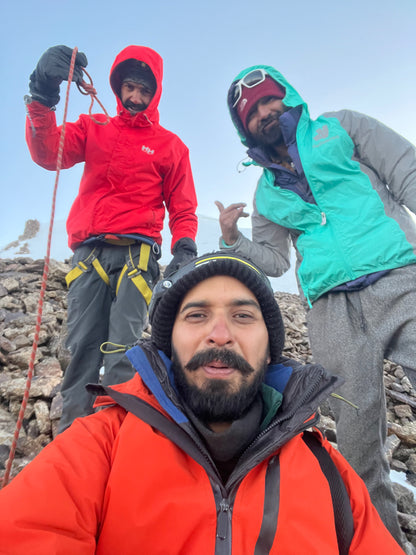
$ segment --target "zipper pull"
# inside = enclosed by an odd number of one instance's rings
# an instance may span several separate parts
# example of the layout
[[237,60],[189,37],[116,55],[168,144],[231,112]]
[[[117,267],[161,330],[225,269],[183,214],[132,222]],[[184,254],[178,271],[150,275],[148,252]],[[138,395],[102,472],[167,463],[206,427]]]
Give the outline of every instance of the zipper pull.
[[218,516],[217,533],[217,538],[224,540],[227,538],[227,532],[230,528],[230,524],[231,516],[230,506],[227,501],[223,499],[220,504],[220,512]]
[[321,223],[320,225],[322,226],[326,224],[326,214],[323,212],[321,212]]

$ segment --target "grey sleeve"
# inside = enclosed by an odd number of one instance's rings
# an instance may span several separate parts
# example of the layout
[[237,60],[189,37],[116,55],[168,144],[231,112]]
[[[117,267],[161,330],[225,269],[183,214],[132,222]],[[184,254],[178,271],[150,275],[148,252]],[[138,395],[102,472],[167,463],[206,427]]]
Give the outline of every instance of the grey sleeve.
[[252,240],[249,239],[240,232],[237,240],[231,247],[224,247],[222,237],[220,239],[220,248],[228,252],[236,252],[250,259],[264,271],[268,276],[279,277],[290,268],[290,252],[291,240],[289,230],[267,219],[259,214],[254,203],[254,209],[251,217],[252,221]]
[[399,134],[377,120],[361,113],[348,110],[342,110],[337,112],[329,112],[324,114],[325,117],[336,117],[353,141],[357,158],[376,172],[380,179],[387,187],[397,202],[404,205],[416,214],[416,150],[415,146]]

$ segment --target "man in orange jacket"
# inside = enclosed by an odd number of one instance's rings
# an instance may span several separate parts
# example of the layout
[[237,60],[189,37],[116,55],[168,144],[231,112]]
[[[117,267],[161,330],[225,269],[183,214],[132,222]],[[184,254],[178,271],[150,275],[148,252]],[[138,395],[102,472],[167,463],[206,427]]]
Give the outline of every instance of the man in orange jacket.
[[198,257],[156,285],[150,310],[153,337],[127,352],[138,373],[130,382],[113,386],[89,386],[89,390],[100,395],[95,405],[104,408],[95,414],[76,420],[70,428],[60,435],[0,493],[0,553],[13,555],[54,553],[101,554],[173,553],[195,554],[303,553],[367,555],[371,553],[390,555],[404,553],[382,523],[370,499],[364,484],[344,459],[313,426],[318,422],[317,407],[343,381],[316,365],[303,366],[282,356],[284,333],[282,318],[267,276],[248,259],[219,252]]
[[[67,223],[70,248],[74,250],[73,267],[67,278],[68,292],[68,347],[71,353],[71,361],[66,371],[62,387],[63,413],[60,423],[61,432],[76,418],[93,412],[90,399],[85,390],[85,383],[97,381],[103,360],[100,346],[106,342],[117,345],[115,352],[104,356],[104,384],[119,383],[130,379],[134,372],[121,346],[135,344],[147,322],[147,310],[153,287],[159,276],[158,260],[161,250],[161,234],[166,208],[169,214],[173,257],[164,274],[172,273],[178,266],[196,255],[195,235],[197,230],[196,197],[187,148],[177,136],[160,125],[158,107],[162,90],[163,61],[157,52],[145,46],[128,46],[117,55],[110,72],[110,84],[117,100],[117,115],[107,122],[104,115],[81,115],[77,122],[66,124],[62,168],[68,168],[80,162],[85,163],[78,194],[70,211]],[[26,124],[26,138],[33,160],[45,169],[55,170],[61,130],[56,124],[54,109],[59,100],[59,85],[68,75],[72,52],[70,48],[61,45],[50,48],[43,54],[30,78],[30,97],[26,97],[28,113]],[[74,81],[80,84],[88,58],[79,51],[75,57]]]

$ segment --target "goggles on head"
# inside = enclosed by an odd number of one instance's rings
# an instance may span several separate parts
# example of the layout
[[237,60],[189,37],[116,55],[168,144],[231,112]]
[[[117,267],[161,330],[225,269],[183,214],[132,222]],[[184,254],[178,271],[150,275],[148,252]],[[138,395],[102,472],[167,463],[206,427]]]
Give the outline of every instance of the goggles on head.
[[242,86],[245,86],[247,88],[252,88],[264,82],[268,75],[265,70],[260,68],[253,70],[247,74],[241,79],[234,84],[232,95],[233,108],[235,108],[239,101],[242,95]]

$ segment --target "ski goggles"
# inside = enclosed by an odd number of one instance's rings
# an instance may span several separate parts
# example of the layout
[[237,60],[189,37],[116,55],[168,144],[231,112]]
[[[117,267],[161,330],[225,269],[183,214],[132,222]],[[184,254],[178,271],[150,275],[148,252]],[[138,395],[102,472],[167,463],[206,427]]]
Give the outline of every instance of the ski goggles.
[[234,86],[231,97],[232,103],[232,107],[235,108],[241,98],[242,94],[242,87],[244,86],[247,88],[252,88],[264,82],[268,75],[265,70],[260,68],[260,69],[253,70],[246,75],[241,79],[234,84]]

